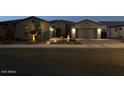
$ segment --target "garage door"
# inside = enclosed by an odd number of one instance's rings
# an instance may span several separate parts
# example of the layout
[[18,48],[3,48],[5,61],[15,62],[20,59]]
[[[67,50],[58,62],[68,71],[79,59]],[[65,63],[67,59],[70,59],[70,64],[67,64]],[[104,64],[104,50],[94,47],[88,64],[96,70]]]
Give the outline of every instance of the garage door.
[[91,29],[85,28],[87,29],[83,28],[78,28],[76,32],[77,33],[76,37],[80,39],[96,39],[97,37],[97,29]]

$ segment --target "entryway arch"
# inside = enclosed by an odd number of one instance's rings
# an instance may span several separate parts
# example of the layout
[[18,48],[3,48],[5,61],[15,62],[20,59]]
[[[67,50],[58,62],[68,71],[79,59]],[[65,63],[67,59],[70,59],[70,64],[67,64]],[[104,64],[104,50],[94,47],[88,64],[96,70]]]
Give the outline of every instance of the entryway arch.
[[56,31],[56,37],[61,37],[61,28],[57,28]]

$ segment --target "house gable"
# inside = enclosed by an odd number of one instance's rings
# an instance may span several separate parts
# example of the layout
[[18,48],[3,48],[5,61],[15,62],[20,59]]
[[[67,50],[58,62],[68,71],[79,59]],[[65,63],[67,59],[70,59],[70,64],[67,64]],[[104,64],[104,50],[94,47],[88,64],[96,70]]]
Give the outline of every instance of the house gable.
[[100,24],[97,23],[93,21],[86,19],[88,20],[84,20],[77,23],[72,27],[76,28],[100,28]]

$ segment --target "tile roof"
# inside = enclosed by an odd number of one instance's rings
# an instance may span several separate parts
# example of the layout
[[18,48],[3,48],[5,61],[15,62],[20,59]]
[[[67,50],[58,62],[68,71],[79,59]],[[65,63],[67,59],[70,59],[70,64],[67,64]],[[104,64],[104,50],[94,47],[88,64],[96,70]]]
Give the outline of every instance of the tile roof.
[[53,21],[48,21],[52,24],[56,22],[62,22],[68,24],[74,24],[75,22],[64,20],[51,20]]
[[101,21],[99,22],[101,25],[105,25],[109,27],[114,26],[124,26],[124,21]]
[[44,21],[47,21],[34,16],[30,16],[32,17],[29,17],[21,19],[13,20],[5,21],[1,21],[0,23],[14,23],[27,20],[33,18]]

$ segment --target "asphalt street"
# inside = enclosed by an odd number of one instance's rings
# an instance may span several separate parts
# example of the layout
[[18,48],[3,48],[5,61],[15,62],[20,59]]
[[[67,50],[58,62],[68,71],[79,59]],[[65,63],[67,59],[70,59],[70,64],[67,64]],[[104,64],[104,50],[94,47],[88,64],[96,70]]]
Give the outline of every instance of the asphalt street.
[[[115,42],[103,41],[105,42],[97,41],[84,41],[83,40],[82,45],[0,45],[0,75],[5,76],[7,75],[12,76],[60,76],[123,76],[124,74],[124,50],[123,43],[117,41],[117,42],[113,41]],[[112,45],[116,45],[116,47],[114,46]],[[97,46],[94,45],[96,44]],[[102,46],[105,45],[104,47]]]

